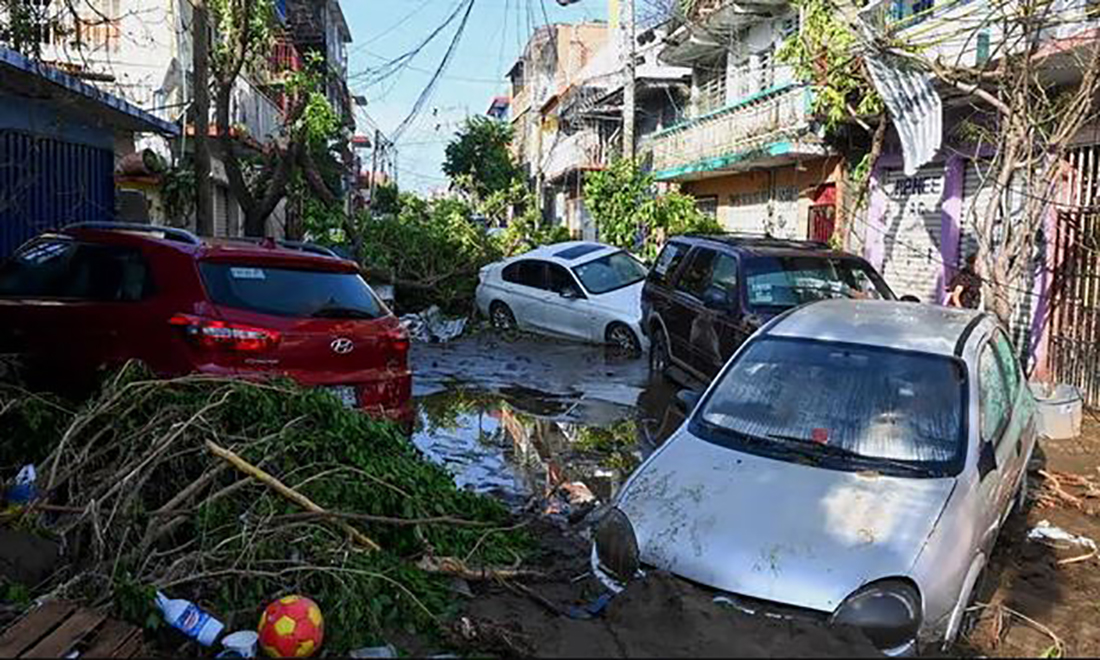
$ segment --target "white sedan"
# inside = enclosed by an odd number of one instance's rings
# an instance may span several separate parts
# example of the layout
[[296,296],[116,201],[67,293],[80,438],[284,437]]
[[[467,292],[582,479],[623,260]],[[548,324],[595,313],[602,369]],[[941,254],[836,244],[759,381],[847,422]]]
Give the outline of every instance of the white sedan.
[[615,345],[633,354],[638,354],[645,348],[641,325],[640,295],[648,270],[637,258],[620,249],[594,242],[567,242],[541,247],[521,255],[486,266],[480,271],[476,299],[479,310],[499,329],[522,329],[549,335]]

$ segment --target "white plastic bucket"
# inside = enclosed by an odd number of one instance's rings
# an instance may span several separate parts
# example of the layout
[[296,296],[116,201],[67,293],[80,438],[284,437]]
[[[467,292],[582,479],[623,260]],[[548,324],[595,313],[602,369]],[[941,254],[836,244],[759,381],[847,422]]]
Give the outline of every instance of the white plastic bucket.
[[1038,402],[1038,433],[1051,440],[1063,440],[1077,438],[1081,433],[1083,410],[1083,401],[1079,391],[1074,386],[1063,384],[1031,383],[1031,389]]

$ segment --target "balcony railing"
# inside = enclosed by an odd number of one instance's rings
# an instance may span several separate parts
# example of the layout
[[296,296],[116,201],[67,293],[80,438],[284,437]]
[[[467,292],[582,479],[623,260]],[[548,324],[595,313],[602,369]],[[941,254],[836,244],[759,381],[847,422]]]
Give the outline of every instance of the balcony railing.
[[583,131],[568,136],[562,137],[554,144],[550,148],[543,161],[542,169],[545,176],[549,179],[555,179],[570,171],[576,170],[602,168],[605,164],[606,150],[598,135],[592,131]]
[[659,175],[673,176],[679,171],[702,171],[710,169],[722,169],[724,161],[734,162],[750,158],[753,153],[779,142],[796,138],[806,133],[810,125],[812,100],[809,87],[794,83],[787,83],[763,91],[720,109],[682,123],[649,136],[642,146],[652,152],[653,168]]

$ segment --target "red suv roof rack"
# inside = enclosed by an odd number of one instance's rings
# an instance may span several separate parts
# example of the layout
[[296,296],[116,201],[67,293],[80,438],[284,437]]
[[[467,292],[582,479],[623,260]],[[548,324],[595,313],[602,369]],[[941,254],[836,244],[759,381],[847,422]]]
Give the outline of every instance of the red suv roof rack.
[[77,229],[135,232],[153,234],[162,234],[166,239],[193,245],[201,245],[201,240],[194,234],[184,229],[137,223],[113,222],[82,222],[65,226],[62,231]]

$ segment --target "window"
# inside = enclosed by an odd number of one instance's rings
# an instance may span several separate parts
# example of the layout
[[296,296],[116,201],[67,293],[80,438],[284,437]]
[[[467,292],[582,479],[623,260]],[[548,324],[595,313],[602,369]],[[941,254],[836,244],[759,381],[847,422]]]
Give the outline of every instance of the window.
[[20,251],[4,264],[0,272],[0,296],[13,297],[60,296],[70,257],[76,246],[72,242],[60,240],[44,240],[35,242]]
[[135,248],[88,244],[77,244],[71,241],[50,239],[33,243],[9,260],[0,271],[0,296],[64,298],[110,302],[124,302],[141,300],[152,292],[152,282],[147,265],[139,250]]
[[553,256],[566,260],[573,260],[597,251],[605,249],[604,245],[594,244],[588,244],[576,245],[557,252]]
[[738,274],[738,262],[734,257],[719,253],[715,259],[710,280],[709,287],[721,290],[729,301],[737,298]]
[[885,299],[890,300],[894,297],[881,278],[863,262],[850,259],[842,260],[817,257],[758,257],[747,260],[745,266],[749,306],[765,307],[791,307],[814,301],[831,298]]
[[953,358],[860,345],[804,339],[767,338],[750,343],[717,383],[692,424],[692,432],[715,444],[793,462],[804,462],[808,453],[814,464],[824,468],[851,471],[870,469],[910,477],[957,474],[965,457],[964,374],[959,362]]
[[712,218],[717,218],[718,206],[718,197],[716,196],[696,197],[696,208],[702,213]]
[[588,292],[595,295],[606,293],[638,283],[645,279],[647,271],[644,265],[635,258],[624,251],[619,251],[574,267],[573,271]]
[[677,289],[701,299],[710,282],[714,261],[717,255],[714,250],[706,249],[699,249],[694,254],[691,261],[677,283]]
[[529,259],[516,262],[506,267],[502,274],[502,278],[506,281],[512,283],[539,289],[545,288],[543,269],[543,262]]
[[1009,401],[1009,390],[1004,378],[996,352],[992,344],[987,344],[982,351],[979,363],[980,411],[981,436],[984,441],[994,442],[998,441],[1008,420],[1010,412]]
[[556,264],[547,264],[547,269],[549,288],[552,291],[560,294],[566,291],[570,291],[582,296],[584,296],[575,280],[568,270],[561,266]]
[[139,250],[135,248],[101,245],[79,245],[73,254],[62,296],[104,302],[130,302],[142,300],[153,291],[148,267]]
[[200,270],[210,299],[218,305],[278,316],[301,318],[328,318],[373,319],[385,316],[388,312],[359,274],[352,272],[317,271],[269,267],[260,265],[200,262]]
[[756,57],[757,87],[756,92],[767,90],[773,86],[774,78],[774,63],[771,49],[767,49],[757,53]]
[[678,243],[668,243],[662,250],[657,259],[649,275],[649,280],[661,284],[667,284],[672,276],[676,273],[689,249],[689,246]]
[[994,340],[994,345],[1000,365],[1005,377],[1008,389],[1008,398],[1009,402],[1015,402],[1018,393],[1021,380],[1021,371],[1019,363],[1014,353],[1013,346],[1002,331],[997,330]]

